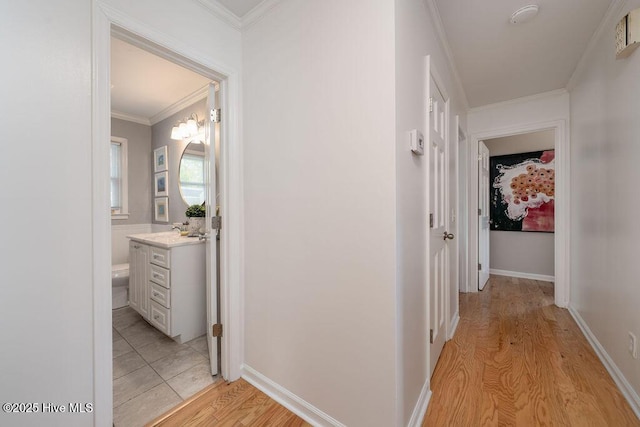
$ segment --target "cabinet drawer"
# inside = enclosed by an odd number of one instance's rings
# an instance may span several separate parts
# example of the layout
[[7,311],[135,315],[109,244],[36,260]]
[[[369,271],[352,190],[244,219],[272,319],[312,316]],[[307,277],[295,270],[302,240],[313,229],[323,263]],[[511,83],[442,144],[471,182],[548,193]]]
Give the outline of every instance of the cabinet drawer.
[[150,298],[163,306],[167,308],[171,308],[170,303],[170,290],[156,284],[157,283],[150,282]]
[[170,270],[165,268],[150,264],[150,272],[149,279],[153,282],[162,286],[166,288],[170,288]]
[[150,249],[150,262],[153,264],[168,268],[170,267],[170,250],[151,246]]
[[150,308],[150,321],[154,326],[165,334],[170,335],[170,310],[164,307],[156,302],[152,300]]

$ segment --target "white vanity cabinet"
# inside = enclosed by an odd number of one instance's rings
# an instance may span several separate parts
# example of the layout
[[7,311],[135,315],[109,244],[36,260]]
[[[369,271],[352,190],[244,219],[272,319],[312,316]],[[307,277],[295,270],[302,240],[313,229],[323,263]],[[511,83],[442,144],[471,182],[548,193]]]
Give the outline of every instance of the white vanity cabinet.
[[175,233],[156,233],[127,236],[131,239],[130,246],[130,306],[140,313],[149,323],[178,342],[182,343],[203,335],[206,330],[206,288],[205,244],[194,238],[178,237]]

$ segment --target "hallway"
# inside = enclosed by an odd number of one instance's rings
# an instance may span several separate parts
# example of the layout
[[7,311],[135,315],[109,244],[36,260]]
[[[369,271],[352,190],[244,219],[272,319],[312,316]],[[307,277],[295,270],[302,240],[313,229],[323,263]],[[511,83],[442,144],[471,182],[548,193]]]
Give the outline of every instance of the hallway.
[[431,381],[432,395],[423,426],[487,426],[491,425],[518,426],[552,425],[567,426],[640,426],[640,423],[568,311],[553,305],[553,283],[497,276],[492,276],[485,290],[479,293],[460,294],[460,321],[454,338],[445,345]]

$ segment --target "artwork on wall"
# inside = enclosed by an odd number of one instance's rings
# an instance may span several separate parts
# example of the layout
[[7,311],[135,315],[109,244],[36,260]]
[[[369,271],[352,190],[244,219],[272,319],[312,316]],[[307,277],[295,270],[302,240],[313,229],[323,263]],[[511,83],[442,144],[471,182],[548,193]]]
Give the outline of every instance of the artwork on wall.
[[155,213],[154,217],[155,221],[162,222],[169,222],[168,211],[168,197],[155,198]]
[[163,146],[154,150],[154,172],[159,172],[167,170],[167,146]]
[[492,185],[490,192],[490,204],[491,230],[540,232],[554,232],[555,174],[555,153],[553,149],[544,151],[532,152],[490,157],[490,181]]
[[163,172],[155,174],[155,196],[157,197],[164,196],[168,196],[168,171]]

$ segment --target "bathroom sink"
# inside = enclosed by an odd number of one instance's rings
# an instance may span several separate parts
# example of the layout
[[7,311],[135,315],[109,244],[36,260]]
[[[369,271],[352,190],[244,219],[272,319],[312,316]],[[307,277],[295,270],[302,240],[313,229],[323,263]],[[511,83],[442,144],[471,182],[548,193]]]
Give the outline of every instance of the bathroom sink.
[[200,244],[204,242],[202,240],[192,238],[197,236],[190,237],[188,236],[182,236],[174,230],[170,232],[148,233],[131,235],[127,236],[129,239],[154,246],[166,248],[192,244]]

